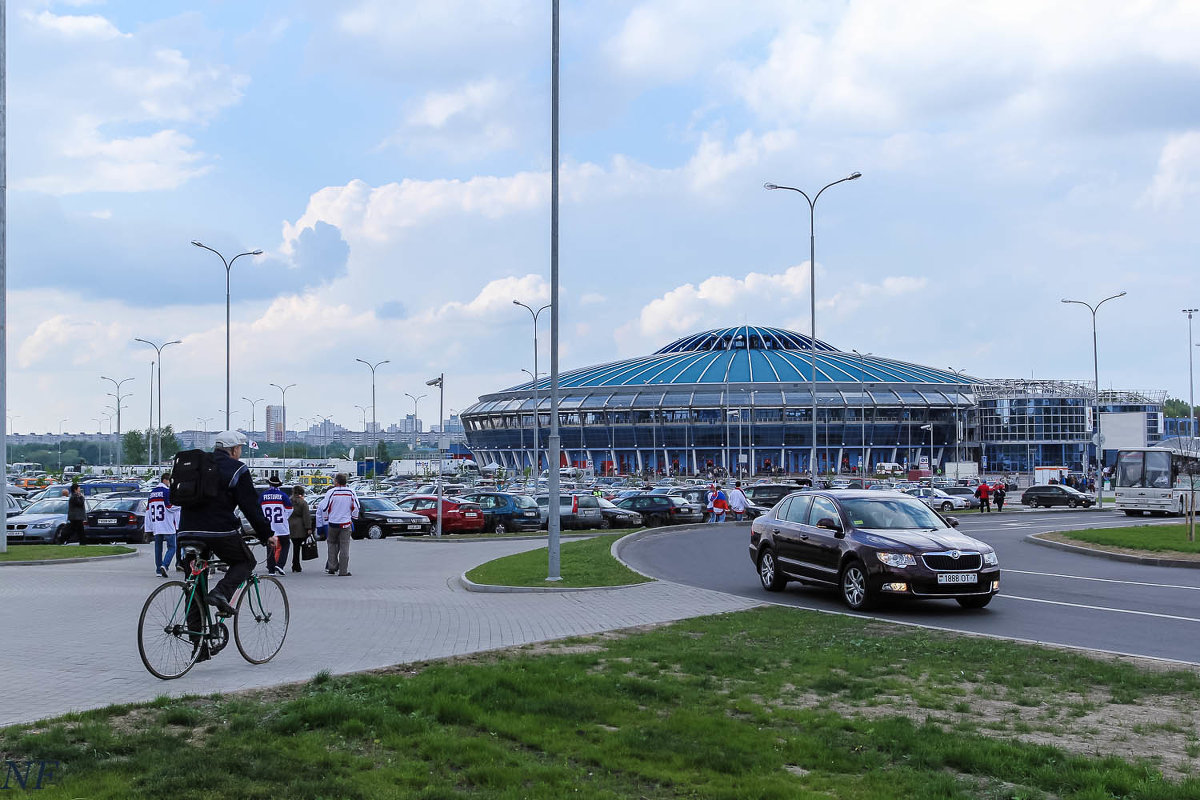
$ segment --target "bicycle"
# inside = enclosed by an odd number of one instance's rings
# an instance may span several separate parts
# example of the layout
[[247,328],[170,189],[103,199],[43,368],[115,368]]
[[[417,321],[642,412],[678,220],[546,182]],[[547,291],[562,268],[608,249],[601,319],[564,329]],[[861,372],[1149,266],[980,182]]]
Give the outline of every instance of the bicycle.
[[[207,545],[194,540],[186,545],[184,561],[188,570],[187,578],[161,584],[147,597],[139,619],[138,646],[142,662],[149,672],[160,679],[169,680],[183,676],[200,660],[207,660],[223,650],[229,641],[228,618],[216,616],[207,602],[209,574],[218,564]],[[234,642],[244,659],[253,664],[262,664],[271,660],[281,649],[288,629],[290,610],[287,595],[282,583],[277,578],[253,574],[239,586],[231,602],[236,611],[232,617]]]

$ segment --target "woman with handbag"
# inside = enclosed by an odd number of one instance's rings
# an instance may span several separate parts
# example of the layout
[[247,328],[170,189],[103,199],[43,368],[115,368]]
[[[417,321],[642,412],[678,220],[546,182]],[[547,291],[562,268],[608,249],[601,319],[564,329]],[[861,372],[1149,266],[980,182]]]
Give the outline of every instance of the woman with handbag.
[[311,510],[305,498],[305,491],[302,485],[295,485],[292,490],[292,498],[293,510],[289,518],[290,534],[292,546],[292,573],[298,573],[302,571],[301,562],[303,556],[302,549],[306,540],[313,535],[314,523]]

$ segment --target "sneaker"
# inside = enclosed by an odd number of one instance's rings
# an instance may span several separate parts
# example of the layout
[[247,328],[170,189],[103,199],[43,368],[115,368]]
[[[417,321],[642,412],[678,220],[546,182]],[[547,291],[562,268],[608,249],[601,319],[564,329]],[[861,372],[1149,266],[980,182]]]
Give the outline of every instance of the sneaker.
[[164,579],[168,578],[168,574],[165,567],[159,567],[157,574],[164,578]]
[[298,567],[293,567],[292,570],[293,573],[300,573],[302,572],[302,568]]
[[226,598],[217,591],[212,591],[208,593],[207,600],[208,605],[215,607],[217,609],[220,616],[234,616],[235,610]]
[[203,645],[198,642],[194,647],[193,653],[195,654],[198,649],[199,653],[196,657],[195,661],[198,663],[212,659],[211,658],[211,652],[207,645]]
[[347,577],[352,575],[352,573],[348,572],[344,573],[339,573],[339,576]]
[[276,567],[273,573],[274,575],[282,577],[286,575],[285,571],[281,567]]
[[335,575],[337,574],[335,570],[333,570],[326,568],[325,570],[326,574],[331,575]]

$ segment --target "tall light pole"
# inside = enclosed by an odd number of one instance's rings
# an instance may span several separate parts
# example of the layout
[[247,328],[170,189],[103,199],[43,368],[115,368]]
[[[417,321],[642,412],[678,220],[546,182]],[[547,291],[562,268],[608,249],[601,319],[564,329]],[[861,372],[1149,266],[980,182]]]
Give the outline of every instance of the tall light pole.
[[365,447],[367,440],[368,433],[366,416],[367,408],[364,406],[356,404],[355,407],[359,409],[362,413],[363,419],[363,428],[364,438],[363,442]]
[[[192,240],[190,244],[214,252],[222,260],[226,273],[226,401],[225,406],[226,412],[225,429],[230,430],[229,411],[231,407],[230,402],[230,273],[232,265],[238,258],[248,255],[256,256],[262,254],[262,250],[258,249],[241,253],[228,260],[219,251],[196,240]],[[286,446],[286,426],[285,428],[285,448]]]
[[1100,425],[1100,388],[1098,378],[1098,365],[1096,319],[1097,312],[1102,305],[1110,300],[1125,296],[1126,292],[1122,291],[1118,294],[1107,297],[1095,304],[1095,306],[1083,301],[1067,299],[1061,299],[1063,304],[1078,304],[1086,307],[1091,311],[1093,326],[1093,349],[1095,392],[1095,441],[1096,447],[1097,511],[1103,511],[1103,437]]
[[377,429],[376,416],[375,373],[377,367],[390,362],[390,360],[383,360],[373,364],[360,358],[354,359],[370,368],[371,372],[372,400],[371,406],[372,422],[371,442],[372,462],[372,467],[373,471],[377,470],[376,436],[375,431]]
[[[286,391],[297,384],[290,384],[285,387],[274,383],[268,385],[270,385],[280,390],[281,392],[283,415],[283,429],[282,433],[283,449],[283,457],[286,461],[287,453],[287,424],[286,401]],[[228,425],[228,414],[226,420]]]
[[425,398],[428,394],[414,395],[406,392],[405,395],[413,400],[414,407],[413,422],[413,446],[414,458],[418,443],[418,404],[419,400]]
[[931,476],[930,477],[930,485],[932,488],[932,480],[934,473],[934,451],[933,428],[932,421],[928,424],[920,426],[922,430],[928,430],[930,437],[930,458],[929,463]]
[[[298,421],[305,423],[304,433],[304,450],[302,458],[308,458],[309,437],[308,435],[312,422],[309,418],[303,417],[297,417]],[[299,428],[298,430],[298,437],[299,435]]]
[[154,383],[155,361],[150,361],[150,366],[149,385],[150,389],[149,396],[149,419],[147,431],[147,464],[151,463],[154,459],[153,436],[154,414]]
[[252,411],[250,431],[253,435],[255,424],[255,412],[257,403],[265,400],[262,398],[252,400],[244,395],[241,399],[251,404]]
[[1195,308],[1188,308],[1181,311],[1187,315],[1188,323],[1188,331],[1189,375],[1189,436],[1195,437],[1196,433],[1196,420],[1194,396],[1193,361],[1192,318],[1193,314],[1200,310]]
[[101,437],[99,450],[98,453],[97,466],[103,466],[104,444],[103,435],[104,437],[103,427],[104,419],[100,417],[91,418],[98,423],[98,432]]
[[[155,349],[158,361],[158,376],[157,380],[158,400],[158,424],[157,431],[158,439],[157,462],[162,464],[161,434],[163,428],[162,415],[162,358],[161,354],[162,350],[169,346],[182,343],[181,340],[174,340],[160,344],[156,344],[149,340],[135,337],[135,341],[147,344]],[[152,425],[153,423],[153,413],[152,415]]]
[[537,381],[538,369],[538,349],[537,322],[541,312],[550,308],[549,304],[542,306],[535,311],[531,306],[514,299],[513,304],[526,309],[531,314],[533,331],[533,380],[532,384],[534,405],[534,435],[533,458],[533,471],[535,479],[539,471],[540,463],[540,431],[539,418],[540,414],[538,406],[539,401]]
[[[955,459],[956,463],[961,462],[960,451],[959,417],[957,400],[958,400],[961,388],[961,383],[955,390],[953,405],[954,410],[955,448]],[[961,381],[964,377],[964,373],[951,367],[946,368],[958,377]]]
[[129,397],[129,392],[122,395],[120,387],[124,383],[133,380],[133,377],[122,379],[119,381],[102,375],[101,378],[114,384],[115,393],[107,393],[116,399],[117,425],[117,461],[118,475],[121,474],[122,463],[123,459],[123,443],[121,439],[121,417],[122,401],[124,397]]
[[816,343],[815,310],[815,205],[820,196],[826,189],[843,182],[855,180],[861,177],[861,172],[855,171],[846,177],[827,184],[812,197],[799,188],[768,183],[764,184],[764,188],[771,190],[785,189],[799,193],[807,200],[810,209],[810,360],[812,404],[812,439],[810,455],[810,473],[816,486],[817,399],[815,347]]
[[867,446],[865,428],[865,410],[866,404],[865,381],[865,357],[873,354],[869,353],[864,354],[852,348],[852,351],[858,356],[860,363],[860,398],[861,402],[860,413],[860,420],[862,428],[862,438],[861,443],[862,453],[860,459],[860,468],[859,466],[860,477],[866,475],[866,450]]
[[205,449],[209,446],[208,433],[208,423],[214,419],[210,417],[197,417],[196,420],[202,424],[204,433],[204,443],[201,449]]
[[58,469],[61,474],[62,466],[61,459],[62,449],[63,425],[69,418],[60,421],[59,437],[58,444]]
[[523,373],[530,376],[533,387],[534,395],[534,411],[533,416],[534,428],[533,445],[531,455],[531,472],[535,482],[535,487],[537,481],[540,477],[538,468],[540,467],[539,447],[540,429],[537,388],[537,381],[539,376],[526,369],[521,369]]
[[436,536],[442,536],[443,525],[442,521],[443,511],[442,507],[443,499],[442,458],[442,449],[444,402],[444,372],[436,378],[427,381],[426,386],[439,388],[439,426],[437,443],[438,447],[438,473],[437,496],[438,502]]

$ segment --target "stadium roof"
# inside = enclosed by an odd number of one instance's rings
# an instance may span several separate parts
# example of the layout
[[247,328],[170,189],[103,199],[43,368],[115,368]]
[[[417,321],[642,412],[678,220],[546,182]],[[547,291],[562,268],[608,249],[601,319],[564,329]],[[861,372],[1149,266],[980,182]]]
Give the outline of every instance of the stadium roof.
[[[653,354],[570,371],[560,375],[560,390],[668,385],[805,383],[811,381],[810,358],[816,360],[817,383],[894,383],[946,385],[968,385],[976,382],[973,378],[888,358],[842,352],[819,339],[812,348],[810,338],[788,330],[751,326],[712,330],[679,339]],[[533,385],[529,382],[509,388],[506,392],[532,391]],[[549,391],[549,378],[538,381],[538,391]]]

